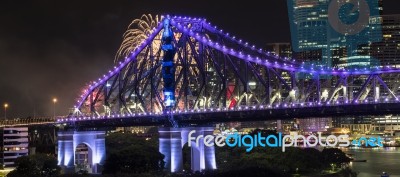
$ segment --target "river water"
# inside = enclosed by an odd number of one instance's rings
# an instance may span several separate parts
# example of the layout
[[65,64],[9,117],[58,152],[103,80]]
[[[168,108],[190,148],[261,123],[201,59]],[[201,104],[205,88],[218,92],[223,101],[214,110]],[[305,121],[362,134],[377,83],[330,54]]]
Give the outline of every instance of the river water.
[[386,147],[384,148],[348,148],[342,149],[345,153],[352,154],[356,159],[361,160],[367,160],[367,162],[351,162],[350,165],[352,169],[358,173],[358,177],[380,177],[382,172],[386,172],[392,177],[400,177],[400,148],[396,147]]

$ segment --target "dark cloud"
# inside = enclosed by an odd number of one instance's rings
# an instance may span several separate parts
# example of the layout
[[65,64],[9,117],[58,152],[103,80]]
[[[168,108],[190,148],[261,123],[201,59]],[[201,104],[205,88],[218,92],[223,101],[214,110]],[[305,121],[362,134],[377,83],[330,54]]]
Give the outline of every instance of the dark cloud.
[[[0,3],[0,103],[8,102],[10,106],[8,113],[9,117],[24,117],[33,115],[34,110],[38,116],[52,115],[52,98],[56,96],[59,100],[57,107],[57,114],[67,114],[68,110],[73,104],[81,88],[88,82],[102,75],[112,66],[114,55],[122,39],[122,34],[133,18],[139,18],[143,13],[182,15],[205,17],[214,24],[233,34],[259,46],[269,42],[289,42],[290,38],[288,18],[285,0],[273,0],[269,1],[251,0],[237,2],[225,0],[182,1],[176,0],[163,1],[147,0],[131,0],[109,1],[87,0],[62,0],[58,1],[50,0],[11,1],[5,0]],[[398,0],[385,0],[385,11],[392,13],[398,12]]]

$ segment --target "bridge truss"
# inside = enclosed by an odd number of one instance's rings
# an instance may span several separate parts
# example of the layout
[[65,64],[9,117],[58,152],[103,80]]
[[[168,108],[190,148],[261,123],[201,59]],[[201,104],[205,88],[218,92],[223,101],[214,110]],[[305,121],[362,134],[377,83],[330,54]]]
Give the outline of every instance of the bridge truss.
[[214,111],[228,112],[249,109],[270,109],[326,107],[365,104],[391,104],[399,102],[399,78],[400,70],[388,67],[374,67],[356,68],[347,70],[321,66],[307,65],[294,59],[282,58],[264,51],[237,38],[212,25],[203,18],[171,17],[167,16],[174,37],[172,42],[175,48],[174,62],[175,76],[175,104],[173,108],[167,110],[164,103],[163,86],[163,59],[166,53],[162,49],[161,35],[164,30],[162,21],[153,31],[143,43],[139,46],[127,57],[105,75],[93,82],[80,98],[75,107],[75,111],[66,118],[61,118],[56,121],[60,122],[126,117],[133,118],[137,116],[161,117],[166,115]]

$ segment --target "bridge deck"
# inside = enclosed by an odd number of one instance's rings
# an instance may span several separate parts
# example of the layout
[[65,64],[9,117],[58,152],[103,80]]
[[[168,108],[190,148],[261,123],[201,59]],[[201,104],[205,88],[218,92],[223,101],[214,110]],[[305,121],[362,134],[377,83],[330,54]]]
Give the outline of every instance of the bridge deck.
[[[355,104],[343,105],[321,106],[311,106],[268,108],[263,109],[261,108],[245,107],[240,109],[230,110],[217,110],[215,109],[184,112],[176,112],[173,114],[175,119],[183,125],[191,125],[189,124],[203,125],[220,122],[241,121],[262,121],[282,119],[303,118],[318,118],[344,116],[375,116],[393,114],[400,114],[400,103],[381,103],[377,104]],[[126,126],[165,125],[167,121],[167,114],[159,115],[142,114],[134,116],[128,115],[117,117],[78,117],[58,120],[57,124],[64,124],[68,126],[85,127],[105,127]]]

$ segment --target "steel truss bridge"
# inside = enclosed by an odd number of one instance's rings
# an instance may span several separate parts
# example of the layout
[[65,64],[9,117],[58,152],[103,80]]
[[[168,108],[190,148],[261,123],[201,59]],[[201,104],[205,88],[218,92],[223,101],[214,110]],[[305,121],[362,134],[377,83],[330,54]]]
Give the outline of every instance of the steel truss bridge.
[[166,109],[164,101],[163,88],[163,59],[166,53],[162,49],[163,42],[160,38],[165,29],[162,21],[149,35],[147,39],[111,70],[93,82],[76,103],[74,111],[69,116],[56,118],[55,124],[86,127],[165,124],[169,122],[167,118],[171,117],[182,125],[200,122],[212,122],[238,120],[243,121],[311,117],[339,116],[344,115],[379,115],[400,113],[399,89],[400,85],[399,80],[400,70],[388,67],[371,67],[347,69],[340,69],[324,66],[308,65],[290,58],[281,58],[247,43],[212,25],[205,19],[199,18],[177,17],[166,16],[170,23],[168,29],[172,31],[174,36],[172,43],[175,48],[174,62],[175,82],[175,106],[171,109]]

